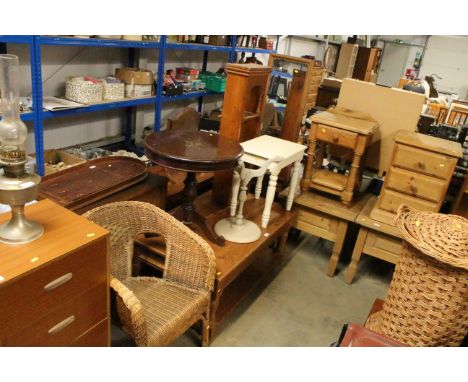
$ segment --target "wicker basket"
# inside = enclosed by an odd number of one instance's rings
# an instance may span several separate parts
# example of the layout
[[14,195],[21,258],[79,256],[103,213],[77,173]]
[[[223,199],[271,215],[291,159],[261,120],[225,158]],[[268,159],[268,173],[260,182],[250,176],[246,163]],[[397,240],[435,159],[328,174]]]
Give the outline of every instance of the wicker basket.
[[87,104],[102,102],[103,98],[103,87],[102,83],[92,83],[88,81],[84,81],[82,77],[68,77],[66,81],[66,90],[65,97],[66,99],[80,103]]
[[396,224],[405,240],[403,252],[398,261],[388,293],[382,310],[370,316],[365,327],[412,346],[459,346],[468,331],[468,220],[458,216],[415,211],[405,206],[401,206],[396,220]]
[[125,84],[123,83],[109,83],[103,82],[103,99],[106,100],[120,100],[125,98]]

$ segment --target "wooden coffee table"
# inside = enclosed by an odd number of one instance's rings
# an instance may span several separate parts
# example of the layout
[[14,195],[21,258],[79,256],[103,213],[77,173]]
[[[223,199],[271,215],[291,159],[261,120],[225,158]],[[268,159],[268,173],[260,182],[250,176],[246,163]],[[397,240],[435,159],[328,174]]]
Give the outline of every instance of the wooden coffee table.
[[182,208],[176,210],[174,216],[190,227],[197,224],[204,232],[209,240],[219,245],[224,245],[224,239],[216,234],[211,225],[208,225],[204,216],[197,212],[194,206],[194,202],[197,196],[197,182],[195,174],[199,172],[213,172],[233,169],[243,153],[243,149],[238,142],[220,136],[216,134],[198,131],[184,130],[180,131],[175,130],[171,131],[156,132],[148,136],[145,141],[146,154],[151,161],[164,167],[187,172],[184,185]]

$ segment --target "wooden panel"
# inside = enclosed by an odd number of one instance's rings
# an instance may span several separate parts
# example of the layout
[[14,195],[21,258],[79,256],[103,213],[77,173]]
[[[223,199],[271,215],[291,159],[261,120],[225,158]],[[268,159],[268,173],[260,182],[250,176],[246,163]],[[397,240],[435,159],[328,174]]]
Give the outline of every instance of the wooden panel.
[[409,196],[401,193],[386,189],[382,189],[381,195],[378,200],[377,207],[395,214],[397,213],[398,208],[401,204],[405,204],[416,209],[424,211],[433,212],[438,212],[439,208],[439,204],[433,203]]
[[[301,207],[306,207],[314,211],[319,211],[331,216],[343,219],[354,223],[354,221],[366,203],[369,197],[367,194],[358,195],[354,203],[350,207],[346,206],[339,200],[333,198],[328,195],[326,196],[314,192],[305,192],[295,198],[294,205]],[[286,198],[289,191],[289,187],[280,193],[280,197]]]
[[109,324],[109,320],[105,319],[92,328],[72,342],[71,346],[76,347],[98,347],[109,346],[109,333],[110,329]]
[[[347,183],[348,176],[340,174],[325,170],[318,170],[313,173],[311,180],[312,183],[327,187],[336,190],[340,192],[344,190]],[[313,184],[310,185],[313,187]]]
[[[84,290],[107,281],[107,275],[105,271],[107,267],[107,241],[103,239],[99,241],[81,249],[75,253],[64,257],[34,272],[25,279],[20,278],[6,287],[0,289],[0,338],[23,327],[33,318],[39,318],[62,302],[75,297]],[[54,288],[54,282],[58,285]],[[49,284],[50,288],[45,289]]]
[[316,123],[334,127],[345,130],[347,131],[365,135],[372,135],[378,130],[379,124],[375,121],[371,115],[365,112],[355,112],[357,111],[337,107],[320,113],[314,114],[310,119],[312,123]]
[[316,135],[317,139],[324,142],[332,143],[332,144],[353,149],[355,148],[357,140],[357,134],[355,133],[343,130],[320,124],[314,124],[314,126],[317,130]]
[[396,144],[393,165],[397,166],[429,175],[435,176],[444,179],[450,178],[457,160],[456,158],[432,152],[401,144]]
[[291,83],[290,89],[288,95],[288,99],[285,112],[283,125],[280,134],[280,138],[294,142],[298,141],[299,134],[303,117],[306,112],[305,107],[305,102],[307,87],[305,83],[306,73],[302,71],[294,74]]
[[419,133],[413,133],[402,131],[395,135],[395,142],[400,143],[422,149],[459,158],[463,157],[463,153],[461,143],[447,140],[442,138],[434,137]]
[[363,253],[380,259],[391,263],[396,264],[397,260],[401,253],[402,245],[402,241],[381,233],[373,231],[369,231],[365,243],[363,250]]
[[417,197],[420,197],[434,202],[440,204],[444,197],[447,186],[447,182],[443,180],[409,171],[396,167],[391,167],[385,183],[386,187],[398,191]]
[[298,221],[302,221],[320,228],[325,229],[328,231],[336,233],[339,220],[320,212],[307,209],[303,207],[298,209]]
[[[59,306],[41,319],[34,321],[37,317],[31,314],[28,318],[33,323],[20,331],[15,333],[8,333],[10,336],[1,341],[4,346],[65,346],[69,345],[84,332],[91,328],[106,318],[107,314],[107,305],[105,302],[107,298],[107,283],[103,283],[91,289],[74,299],[66,299],[67,302]],[[60,324],[64,324],[62,329]]]
[[358,50],[358,45],[354,44],[342,43],[340,51],[336,70],[335,77],[336,78],[340,79],[348,77],[352,77],[355,63]]
[[362,209],[355,221],[358,224],[369,229],[385,233],[394,237],[401,237],[399,230],[393,225],[395,215],[389,213],[385,211],[379,210],[378,211],[386,212],[389,215],[391,215],[390,219],[385,222],[379,221],[374,220],[372,216],[376,208],[377,196],[371,195],[365,205]]
[[416,130],[419,118],[425,99],[424,95],[416,93],[375,85],[377,84],[351,79],[343,79],[338,101],[338,106],[340,107],[370,114],[379,124],[379,130],[373,135],[372,145],[367,149],[367,153],[364,161],[364,167],[369,167],[378,170],[380,174],[388,170],[391,160],[391,155],[394,144],[393,138],[397,131],[401,130],[412,131]]

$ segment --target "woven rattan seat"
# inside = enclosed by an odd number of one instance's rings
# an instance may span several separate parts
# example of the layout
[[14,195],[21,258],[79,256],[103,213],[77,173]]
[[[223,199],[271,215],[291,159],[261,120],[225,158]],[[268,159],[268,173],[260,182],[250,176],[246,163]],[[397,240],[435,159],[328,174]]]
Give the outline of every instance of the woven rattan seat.
[[[212,249],[204,240],[173,217],[155,206],[140,202],[118,202],[105,205],[87,212],[84,216],[109,230],[111,240],[111,288],[116,292],[117,308],[120,320],[124,329],[135,341],[138,346],[161,346],[168,345],[198,321],[202,321],[202,345],[208,344],[210,293],[214,285],[215,257]],[[163,278],[145,277],[131,277],[131,266],[133,251],[133,240],[139,233],[156,233],[164,236],[166,243],[166,260]]]

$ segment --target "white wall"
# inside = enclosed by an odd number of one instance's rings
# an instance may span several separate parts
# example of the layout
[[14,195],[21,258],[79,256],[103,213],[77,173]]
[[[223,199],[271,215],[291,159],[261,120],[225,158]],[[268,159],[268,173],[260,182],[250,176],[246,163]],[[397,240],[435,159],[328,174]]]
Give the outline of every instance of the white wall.
[[436,79],[436,88],[443,91],[458,93],[461,99],[468,99],[468,36],[431,36],[428,41],[427,49],[425,53],[421,69],[421,76],[429,75],[435,73],[440,76],[442,80]]

